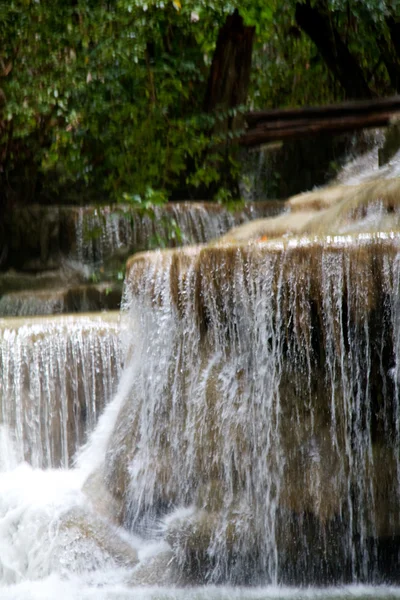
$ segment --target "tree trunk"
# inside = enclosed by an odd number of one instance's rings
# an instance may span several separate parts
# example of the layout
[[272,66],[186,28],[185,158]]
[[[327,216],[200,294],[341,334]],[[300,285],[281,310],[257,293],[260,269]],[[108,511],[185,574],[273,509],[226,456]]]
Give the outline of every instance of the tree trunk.
[[216,116],[215,122],[208,134],[217,136],[218,140],[211,151],[205,151],[198,162],[202,166],[207,165],[207,153],[213,154],[208,163],[220,174],[219,182],[204,183],[194,187],[186,184],[187,174],[196,171],[198,161],[192,157],[188,158],[184,184],[173,192],[172,199],[177,200],[198,199],[211,198],[221,186],[229,189],[234,197],[239,194],[237,177],[231,174],[231,163],[229,159],[233,156],[235,152],[230,143],[229,132],[244,127],[244,116],[234,113],[234,109],[246,103],[250,78],[253,40],[255,31],[254,27],[245,26],[237,9],[233,14],[229,15],[219,32],[210,70],[203,105],[204,111]]
[[391,15],[386,18],[386,23],[388,27],[392,43],[395,49],[398,58],[400,61],[400,22],[395,19],[392,15]]
[[241,137],[239,141],[241,145],[250,147],[278,140],[291,140],[326,133],[338,133],[371,127],[380,127],[388,125],[398,118],[400,111],[400,95],[394,97],[364,101],[355,101],[323,106],[288,109],[283,109],[249,112],[245,116],[248,127],[247,131]]
[[220,179],[213,189],[208,189],[206,193],[214,195],[218,187],[228,188],[234,198],[239,196],[238,176],[232,173],[232,163],[231,159],[235,152],[231,145],[229,133],[244,127],[244,116],[233,110],[246,103],[250,79],[252,55],[252,49],[255,27],[245,26],[242,18],[236,8],[233,14],[228,16],[222,28],[220,29],[209,75],[206,93],[204,101],[204,108],[206,112],[215,114],[216,120],[211,133],[219,137],[218,151],[221,157],[212,163],[220,174]]
[[347,97],[357,99],[370,98],[374,95],[365,80],[362,70],[344,42],[331,20],[328,13],[324,11],[324,7],[319,3],[312,5],[309,0],[304,3],[297,2],[295,17],[298,25],[311,39],[316,45],[328,67],[341,84],[345,91]]
[[391,50],[390,45],[386,41],[385,37],[382,34],[378,39],[378,45],[382,59],[383,63],[385,66],[389,76],[390,82],[394,92],[400,91],[400,64],[398,59],[396,55]]
[[[382,30],[381,24],[379,24],[369,15],[367,20],[368,26],[376,41],[377,48],[379,49],[380,59],[376,65],[377,66],[381,63],[383,63],[387,71],[393,91],[397,93],[400,89],[400,61],[394,44],[389,36],[385,35],[388,32]],[[386,24],[390,34],[389,18],[386,18]]]
[[330,133],[334,134],[363,129],[389,126],[395,116],[393,112],[356,116],[354,115],[336,118],[331,117],[314,120],[306,119],[287,122],[283,121],[278,121],[266,124],[247,131],[239,140],[240,144],[244,146],[255,146],[274,141],[281,140],[290,140],[307,137],[323,133]]
[[[246,103],[250,78],[253,40],[255,31],[254,27],[245,26],[239,13],[236,9],[233,14],[228,16],[225,23],[219,33],[210,71],[204,104],[205,112],[212,112],[218,109],[226,112]],[[231,115],[219,123],[217,127],[218,132],[227,131],[238,125],[238,118]]]

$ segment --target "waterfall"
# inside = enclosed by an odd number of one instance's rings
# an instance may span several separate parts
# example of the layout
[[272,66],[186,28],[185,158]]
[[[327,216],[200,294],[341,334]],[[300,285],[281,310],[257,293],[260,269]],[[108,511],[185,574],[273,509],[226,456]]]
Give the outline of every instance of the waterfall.
[[113,396],[121,367],[119,336],[118,313],[110,313],[106,316],[92,315],[23,319],[0,319],[0,407],[1,423],[13,437],[17,456],[38,468],[68,466],[77,450],[93,429],[104,406]]
[[182,570],[201,582],[304,583],[374,581],[393,577],[397,567],[400,498],[399,477],[399,276],[399,236],[392,234],[334,236],[321,241],[308,238],[246,246],[200,248],[142,255],[131,261],[124,304],[139,331],[141,360],[132,372],[132,389],[122,407],[107,449],[105,475],[110,490],[123,499],[124,525],[146,537],[164,536],[172,547]]
[[[0,320],[0,596],[8,600],[61,597],[115,599],[199,598],[226,599],[382,597],[400,597],[399,581],[400,523],[400,188],[396,180],[375,181],[362,172],[363,183],[357,186],[337,186],[292,198],[283,205],[286,214],[244,225],[208,244],[136,254],[127,263],[121,320],[116,313]],[[80,260],[102,261],[114,249],[128,246],[138,231],[110,215],[102,237],[86,243],[82,212]],[[224,231],[226,226],[247,220],[249,213],[221,226],[219,208],[207,211],[214,224],[171,206],[173,218],[187,218],[186,231],[197,227],[196,239]],[[161,212],[157,222],[150,220],[146,236],[165,230]],[[364,167],[355,165],[350,177],[359,176]]]
[[106,258],[114,255],[120,251],[136,251],[164,245],[173,247],[191,243],[204,243],[220,236],[234,226],[253,218],[276,215],[284,209],[281,202],[265,202],[251,203],[232,212],[221,205],[209,202],[183,202],[151,207],[146,210],[125,205],[116,206],[80,207],[75,220],[75,255],[81,264],[101,264]]

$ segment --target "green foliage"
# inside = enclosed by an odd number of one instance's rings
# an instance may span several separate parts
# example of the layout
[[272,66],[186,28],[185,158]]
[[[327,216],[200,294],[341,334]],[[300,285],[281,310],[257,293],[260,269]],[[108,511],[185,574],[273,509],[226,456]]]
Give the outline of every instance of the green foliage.
[[207,26],[214,13],[223,21],[225,9],[218,5],[201,21],[202,35],[198,35],[197,16],[202,15],[203,4],[195,14],[187,2],[180,12],[178,2],[135,2],[124,0],[110,3],[85,0],[66,2],[55,0],[51,5],[27,0],[14,0],[1,7],[1,24],[7,43],[1,51],[3,74],[0,85],[5,100],[1,144],[9,150],[3,160],[9,173],[24,159],[33,161],[40,173],[53,173],[58,186],[80,184],[82,188],[93,187],[105,191],[117,200],[133,191],[143,197],[147,188],[169,190],[185,182],[185,170],[188,157],[198,158],[210,144],[207,134],[208,123],[201,119],[202,93],[206,78],[209,58],[205,52],[212,44]]
[[143,197],[138,194],[132,194],[124,193],[123,198],[124,202],[130,204],[138,206],[143,210],[151,209],[155,206],[158,206],[163,204],[168,200],[164,191],[156,191],[151,188],[147,188],[145,193]]
[[[295,26],[295,0],[245,0],[239,3],[219,0],[53,0],[49,2],[33,0],[0,0],[0,23],[3,44],[0,50],[0,176],[9,189],[18,188],[17,181],[42,181],[48,195],[67,195],[74,188],[84,200],[88,191],[119,201],[140,201],[145,208],[183,190],[213,190],[217,199],[227,201],[234,195],[228,183],[240,175],[240,166],[235,159],[235,152],[221,152],[228,142],[234,148],[236,132],[216,134],[218,121],[227,117],[224,113],[207,114],[203,112],[205,90],[218,32],[228,14],[238,7],[246,23],[256,27],[251,85],[248,107],[260,108],[319,103],[342,99],[343,94],[312,42]],[[364,70],[371,86],[379,93],[391,92],[388,74],[379,53],[382,38],[390,45],[387,16],[398,17],[400,0],[315,0],[327,12]]]

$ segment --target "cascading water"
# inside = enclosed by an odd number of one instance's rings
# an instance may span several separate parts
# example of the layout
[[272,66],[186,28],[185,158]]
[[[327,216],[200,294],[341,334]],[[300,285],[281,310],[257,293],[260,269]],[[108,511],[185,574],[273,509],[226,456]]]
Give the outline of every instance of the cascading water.
[[106,402],[113,396],[121,366],[118,313],[109,313],[107,317],[94,314],[77,316],[27,319],[0,319],[0,412],[2,426],[12,433],[17,456],[38,468],[69,466],[75,453],[93,429]]
[[123,260],[130,254],[157,246],[175,247],[191,243],[204,243],[225,233],[233,226],[258,217],[276,215],[285,208],[281,202],[266,201],[239,206],[234,213],[220,204],[183,202],[157,206],[144,210],[137,206],[115,205],[76,207],[70,206],[34,206],[21,207],[11,214],[9,226],[16,233],[9,242],[6,265],[11,268],[7,273],[0,273],[0,316],[26,316],[94,311],[118,308],[121,296]]
[[106,460],[106,482],[123,497],[125,524],[146,535],[176,506],[192,507],[189,515],[169,521],[165,534],[182,569],[201,581],[319,583],[396,579],[399,523],[399,433],[398,378],[400,246],[398,235],[338,237],[321,242],[266,243],[255,246],[207,249],[133,259],[128,278],[131,284],[126,301],[146,343],[133,386],[111,438]]
[[[282,237],[283,218],[256,225],[251,243],[242,240],[240,232],[233,233],[220,244],[136,255],[128,264],[124,301],[123,369],[119,386],[77,459],[76,467],[67,469],[71,454],[82,443],[74,424],[72,449],[61,453],[65,422],[66,406],[96,407],[91,424],[98,415],[98,399],[111,396],[112,383],[98,389],[96,375],[80,395],[70,397],[61,390],[83,386],[88,372],[99,375],[119,356],[117,347],[97,364],[93,345],[85,353],[71,321],[63,321],[62,343],[50,321],[39,331],[7,324],[2,340],[2,373],[2,420],[0,436],[0,597],[9,600],[59,597],[90,599],[166,598],[221,599],[400,597],[400,589],[377,584],[399,583],[398,562],[400,547],[400,273],[399,198],[397,182],[374,186],[317,193],[306,201],[315,208],[305,219],[298,207],[306,197],[287,204],[298,227]],[[57,417],[59,446],[57,456],[48,416]],[[327,589],[282,588],[286,585],[340,585]],[[66,382],[81,361],[86,366],[72,384]],[[240,588],[236,585],[263,585],[258,588]],[[64,469],[41,468],[58,464]]]
[[76,257],[80,263],[102,263],[105,259],[121,250],[136,251],[159,245],[161,241],[171,246],[193,243],[203,243],[220,236],[234,226],[251,219],[278,214],[282,209],[282,203],[266,202],[251,203],[235,212],[230,212],[218,204],[207,203],[181,202],[163,206],[156,206],[146,211],[122,205],[118,207],[112,206],[99,207],[95,209],[86,207],[78,208],[78,215],[75,223]]

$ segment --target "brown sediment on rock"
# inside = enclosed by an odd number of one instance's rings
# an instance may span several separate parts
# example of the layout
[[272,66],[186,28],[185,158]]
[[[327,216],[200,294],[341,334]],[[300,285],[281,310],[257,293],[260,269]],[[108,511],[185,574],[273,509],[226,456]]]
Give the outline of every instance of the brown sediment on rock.
[[[362,327],[370,321],[369,326],[382,317],[384,293],[388,283],[385,262],[393,260],[399,249],[399,239],[377,236],[361,240],[356,236],[334,241],[320,238],[282,243],[243,244],[203,247],[195,249],[140,254],[129,261],[127,276],[132,293],[143,293],[143,281],[159,281],[166,268],[166,280],[173,291],[169,297],[174,303],[183,305],[182,282],[189,270],[193,273],[191,294],[195,297],[195,306],[203,334],[204,366],[206,372],[212,341],[206,335],[212,321],[228,324],[240,299],[237,295],[235,287],[238,280],[250,294],[256,280],[261,285],[272,285],[275,295],[279,295],[288,344],[310,344],[309,334],[312,329],[317,337],[311,350],[313,369],[323,369],[325,357],[326,335],[323,325],[325,307],[323,303],[329,301],[336,307],[338,302],[342,303],[343,322],[332,320],[331,342],[339,354],[344,327]],[[221,431],[218,422],[220,403],[219,377],[224,361],[224,357],[207,372],[206,404],[205,420],[201,420],[205,430],[197,429],[199,455],[197,459],[198,479],[202,484],[198,505],[214,507],[216,502],[208,482],[221,476],[222,467],[218,462]],[[302,464],[296,451],[288,463],[288,475],[299,470],[306,473],[309,486],[314,480],[315,495],[289,484],[282,497],[292,511],[311,510],[324,522],[340,511],[339,492],[343,487],[346,475],[341,464],[337,466],[337,474],[332,473],[332,480],[327,481],[314,465]],[[316,434],[324,464],[335,465],[335,452],[328,448],[329,427],[329,393],[322,384],[314,393],[315,406],[319,409],[313,415],[314,429],[305,424],[311,415],[298,417],[305,423],[295,434],[299,437],[292,447],[300,447]],[[297,410],[309,401],[304,376],[297,389],[303,390],[301,397],[293,388],[297,376],[288,366],[290,385],[281,384],[282,410],[289,423]],[[250,447],[240,427],[232,433],[236,447],[241,447],[245,455]],[[339,450],[343,452],[344,423],[337,421]],[[324,494],[324,488],[338,490],[338,494]],[[238,372],[238,390],[245,374]],[[217,457],[211,466],[207,460],[207,455]],[[323,370],[317,377],[323,382]],[[228,336],[226,354],[230,353]],[[336,391],[336,402],[341,395]],[[292,451],[287,447],[288,458]],[[158,295],[158,303],[164,300]]]
[[[312,307],[316,314],[321,314],[321,297],[323,286],[341,285],[341,301],[345,309],[357,320],[366,313],[370,314],[381,304],[387,284],[386,278],[385,261],[394,259],[400,247],[400,240],[397,235],[382,236],[378,234],[365,237],[355,234],[346,236],[297,238],[253,244],[234,243],[137,254],[128,262],[126,280],[127,296],[133,296],[147,289],[148,297],[162,304],[165,288],[159,285],[163,277],[170,289],[170,299],[181,312],[188,294],[193,294],[195,309],[201,329],[206,330],[211,319],[224,317],[227,321],[238,300],[234,281],[241,280],[250,291],[255,281],[270,285],[276,292],[280,285],[283,310],[293,310],[297,303],[306,303],[305,309]],[[329,264],[342,274],[340,283],[328,276]],[[290,320],[299,319],[297,326],[301,330],[304,313],[299,306]],[[293,305],[293,289],[298,289],[297,301]],[[359,295],[351,293],[350,287],[361,291]]]
[[189,246],[182,249],[156,251],[139,253],[130,258],[127,262],[125,284],[125,297],[130,298],[145,290],[148,295],[149,300],[162,303],[166,290],[163,286],[163,281],[169,289],[170,295],[177,307],[179,306],[181,292],[186,280],[189,269],[196,263],[196,258],[200,250],[200,246]]

